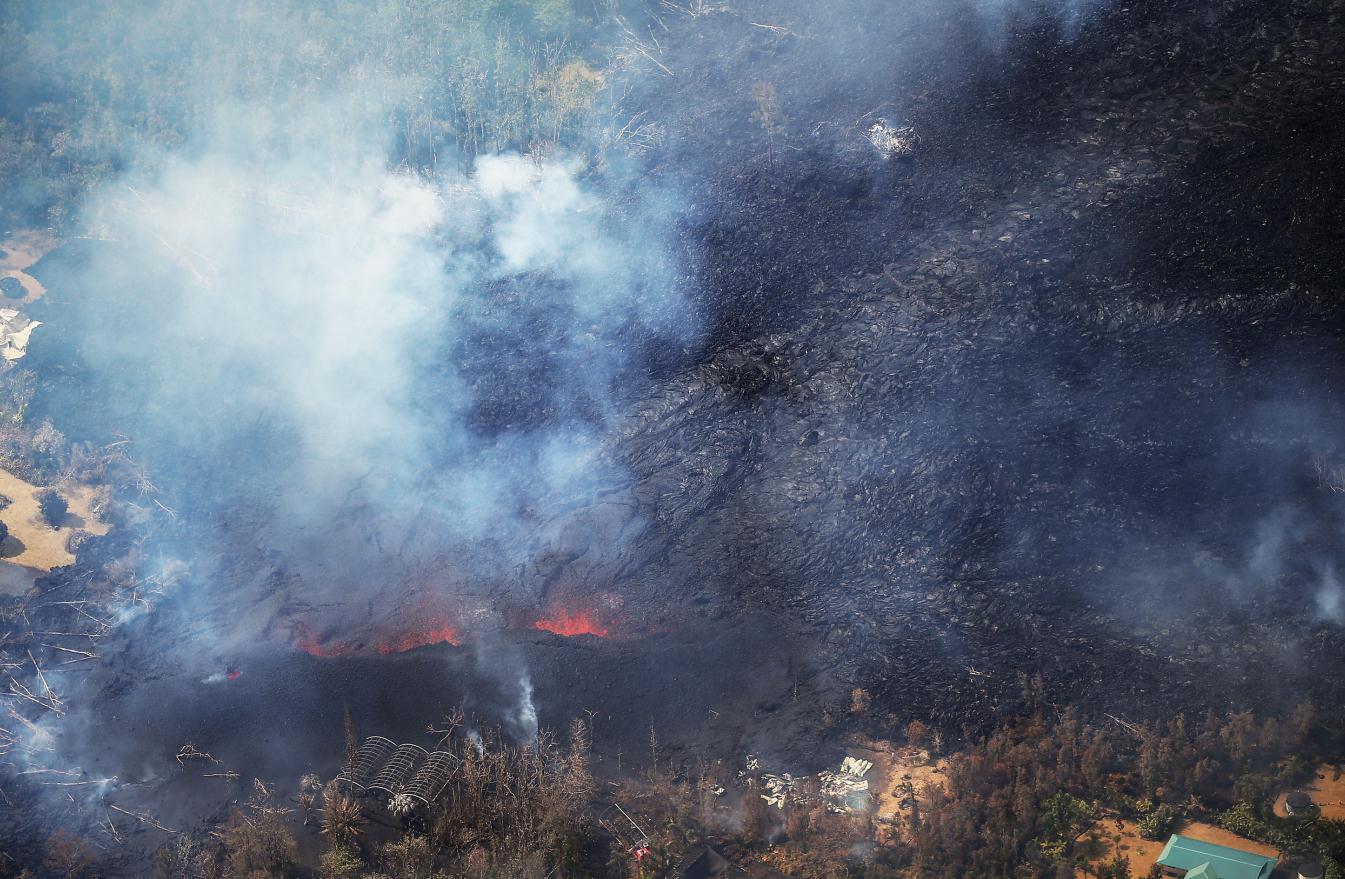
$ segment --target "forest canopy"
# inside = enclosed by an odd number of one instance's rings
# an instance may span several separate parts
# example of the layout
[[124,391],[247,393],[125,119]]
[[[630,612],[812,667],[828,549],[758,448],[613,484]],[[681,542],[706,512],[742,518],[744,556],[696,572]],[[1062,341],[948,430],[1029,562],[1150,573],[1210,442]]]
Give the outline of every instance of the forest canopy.
[[152,0],[140,14],[90,16],[69,0],[40,4],[7,4],[0,17],[0,149],[0,220],[6,225],[45,225],[60,229],[71,222],[67,209],[85,192],[147,154],[205,147],[193,138],[214,130],[218,114],[245,115],[258,107],[279,118],[337,93],[360,95],[359,105],[369,118],[344,121],[394,132],[388,147],[391,163],[418,170],[461,169],[483,152],[543,150],[581,141],[581,126],[607,86],[607,55],[630,28],[620,0],[357,0],[208,3],[197,0]]

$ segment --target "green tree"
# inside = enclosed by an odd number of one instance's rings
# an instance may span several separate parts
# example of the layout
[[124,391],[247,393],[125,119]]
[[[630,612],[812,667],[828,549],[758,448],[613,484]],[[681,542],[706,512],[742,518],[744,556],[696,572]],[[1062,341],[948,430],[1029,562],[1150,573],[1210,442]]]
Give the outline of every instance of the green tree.
[[37,494],[40,512],[45,522],[53,528],[59,528],[68,511],[68,502],[55,489],[44,489]]
[[1177,820],[1177,814],[1171,807],[1165,804],[1161,804],[1141,816],[1137,822],[1140,833],[1143,838],[1151,840],[1159,840],[1168,836],[1175,827]]
[[1096,809],[1090,804],[1067,793],[1060,792],[1047,799],[1043,805],[1040,822],[1043,835],[1049,838],[1071,841],[1096,818]]

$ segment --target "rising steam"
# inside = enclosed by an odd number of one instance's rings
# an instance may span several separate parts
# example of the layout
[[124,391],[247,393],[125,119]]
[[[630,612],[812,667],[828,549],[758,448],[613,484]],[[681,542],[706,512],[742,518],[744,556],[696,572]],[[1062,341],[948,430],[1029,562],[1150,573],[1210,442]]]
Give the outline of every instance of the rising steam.
[[617,217],[576,160],[484,155],[468,173],[414,174],[390,167],[381,140],[350,129],[328,108],[277,121],[239,107],[221,114],[203,150],[151,157],[95,194],[84,215],[87,226],[116,245],[100,251],[76,280],[95,289],[107,274],[137,278],[125,295],[142,297],[155,322],[99,335],[82,352],[95,370],[125,369],[142,397],[155,401],[137,438],[151,459],[173,460],[184,453],[204,463],[215,482],[174,501],[190,509],[227,502],[266,512],[286,569],[312,569],[300,592],[306,602],[327,595],[354,602],[390,584],[369,572],[431,567],[446,547],[465,540],[493,546],[488,576],[526,559],[525,533],[536,521],[620,479],[599,451],[600,436],[633,358],[650,339],[685,338],[695,328],[659,236],[666,199],[645,192]]

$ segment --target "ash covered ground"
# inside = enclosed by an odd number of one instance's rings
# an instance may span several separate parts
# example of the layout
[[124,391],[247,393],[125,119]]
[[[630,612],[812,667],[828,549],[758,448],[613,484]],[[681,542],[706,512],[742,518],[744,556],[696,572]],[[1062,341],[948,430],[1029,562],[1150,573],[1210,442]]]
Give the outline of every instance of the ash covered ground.
[[[305,484],[286,480],[311,451],[243,378],[204,386],[236,396],[175,395],[161,360],[214,338],[139,336],[178,303],[180,278],[161,252],[130,258],[122,241],[71,241],[31,269],[51,293],[28,309],[44,325],[25,362],[40,384],[32,406],[76,440],[139,443],[163,506],[95,541],[62,577],[74,581],[134,545],[187,571],[173,591],[108,636],[55,740],[91,777],[117,777],[114,797],[184,825],[218,816],[231,792],[176,776],[172,755],[189,741],[245,775],[276,777],[340,765],[345,707],[360,732],[413,740],[456,703],[523,735],[591,709],[603,759],[639,751],[651,725],[678,756],[759,754],[806,772],[833,762],[842,735],[923,720],[959,738],[1020,707],[1024,676],[1040,675],[1050,701],[1140,719],[1208,708],[1289,706],[1305,696],[1339,712],[1345,593],[1340,586],[1343,340],[1345,9],[1339,2],[1002,6],[972,15],[954,3],[899,16],[858,0],[823,11],[804,3],[740,4],[660,17],[658,66],[629,78],[625,99],[651,140],[620,167],[576,175],[605,205],[607,226],[660,227],[659,283],[680,292],[679,329],[641,319],[603,323],[590,350],[574,343],[599,321],[548,296],[557,272],[518,270],[475,284],[471,308],[420,334],[406,393],[419,423],[451,420],[463,443],[407,455],[411,480],[460,467],[507,472],[541,446],[509,440],[560,430],[584,435],[585,481],[498,492],[477,529],[458,526],[478,508],[433,495],[390,506],[363,479],[399,489],[408,475],[357,467],[325,483],[333,495],[304,510]],[[110,327],[135,335],[136,349],[102,350]],[[849,712],[855,687],[873,695],[867,716]],[[652,216],[646,192],[672,193]],[[378,310],[377,289],[350,306]]]

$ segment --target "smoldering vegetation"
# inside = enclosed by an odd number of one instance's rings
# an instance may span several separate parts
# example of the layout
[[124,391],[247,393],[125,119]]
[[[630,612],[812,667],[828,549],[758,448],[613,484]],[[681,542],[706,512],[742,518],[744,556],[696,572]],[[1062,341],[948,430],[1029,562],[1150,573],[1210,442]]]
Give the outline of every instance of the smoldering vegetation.
[[[432,621],[458,639],[532,627],[543,610],[584,610],[635,641],[553,647],[544,641],[483,651],[482,704],[500,721],[521,715],[526,682],[545,726],[600,702],[617,718],[596,733],[609,752],[643,733],[653,709],[630,710],[629,693],[677,692],[713,725],[668,708],[681,744],[755,750],[809,766],[842,731],[890,729],[915,717],[965,737],[1022,708],[1021,674],[1039,674],[1052,699],[1095,713],[1252,704],[1279,710],[1310,696],[1328,716],[1339,707],[1341,470],[1340,339],[1341,120],[1324,109],[1341,84],[1340,3],[892,4],[854,1],[819,13],[814,4],[279,4],[229,10],[165,1],[111,22],[80,15],[81,3],[14,12],[7,32],[24,37],[5,58],[6,220],[58,227],[68,242],[32,270],[52,291],[29,310],[45,323],[24,365],[37,376],[28,418],[49,417],[75,442],[127,440],[153,481],[141,557],[187,569],[128,629],[124,665],[91,677],[100,710],[177,700],[163,739],[101,761],[149,761],[210,725],[205,675],[252,656],[312,683],[293,753],[334,750],[341,689],[401,684],[379,659],[322,656],[350,644],[367,653]],[[737,670],[698,688],[658,661],[690,656],[697,643]],[[565,663],[618,675],[624,650],[643,657],[618,688],[588,682]],[[188,666],[158,687],[129,684],[168,656]],[[872,693],[872,711],[849,712],[852,687]],[[430,683],[434,700],[458,699],[458,682]],[[398,701],[394,727],[422,722]]]

